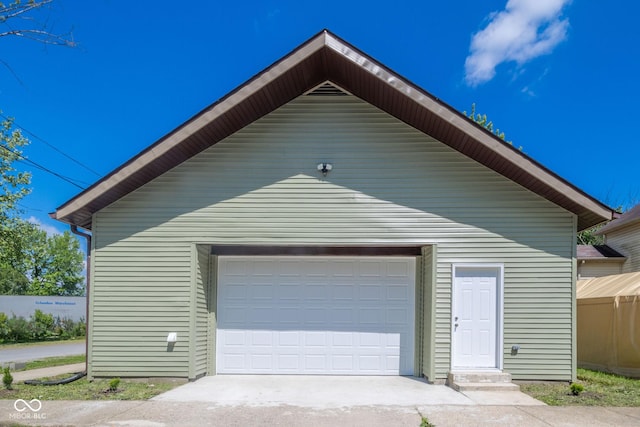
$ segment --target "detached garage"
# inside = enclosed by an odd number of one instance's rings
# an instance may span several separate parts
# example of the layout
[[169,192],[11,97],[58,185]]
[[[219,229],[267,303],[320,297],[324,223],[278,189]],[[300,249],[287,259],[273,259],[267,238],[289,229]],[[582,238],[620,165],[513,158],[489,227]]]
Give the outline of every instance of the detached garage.
[[450,372],[502,372],[518,379],[572,380],[576,369],[575,320],[576,232],[611,218],[614,212],[429,94],[329,32],[323,31],[66,203],[51,216],[91,232],[88,375],[92,377],[178,377],[195,379],[208,374],[414,375],[442,382]]

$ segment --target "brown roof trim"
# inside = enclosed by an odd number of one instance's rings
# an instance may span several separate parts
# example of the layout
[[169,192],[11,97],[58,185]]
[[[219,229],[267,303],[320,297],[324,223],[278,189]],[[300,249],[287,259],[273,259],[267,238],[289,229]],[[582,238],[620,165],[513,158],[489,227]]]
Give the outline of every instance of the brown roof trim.
[[254,256],[392,256],[409,257],[420,256],[422,246],[340,246],[331,245],[327,246],[289,245],[285,246],[269,245],[211,245],[211,254],[225,256],[225,255]]
[[58,220],[90,229],[92,214],[223,139],[323,82],[330,81],[368,102],[532,191],[577,215],[580,230],[612,218],[613,210],[590,196],[516,149],[504,142],[451,107],[331,33],[324,30],[278,61],[149,147],[84,191],[62,205],[51,216]]
[[600,229],[595,234],[600,235],[606,234],[624,227],[630,225],[640,222],[640,203],[634,207],[606,225]]

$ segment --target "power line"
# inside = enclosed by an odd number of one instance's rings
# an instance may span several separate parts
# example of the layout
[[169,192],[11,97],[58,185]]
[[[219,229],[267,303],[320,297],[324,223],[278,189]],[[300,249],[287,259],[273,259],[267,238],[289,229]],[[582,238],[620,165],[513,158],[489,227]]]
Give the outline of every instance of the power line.
[[[11,122],[14,126],[19,128],[32,137],[38,140],[75,163],[99,177],[103,176],[102,175],[80,161],[76,159],[42,138],[36,135],[32,132],[20,125],[14,121]],[[6,120],[13,120],[8,117],[1,113],[0,112],[0,116]]]
[[19,153],[10,149],[0,143],[0,147],[12,154],[16,156],[21,160],[39,169],[57,177],[77,187],[82,190],[86,189],[85,188],[76,183],[73,179],[62,175],[44,166],[25,157]]
[[35,208],[28,206],[25,205],[20,203],[16,203],[17,205],[27,209],[31,211],[45,212],[41,209]]

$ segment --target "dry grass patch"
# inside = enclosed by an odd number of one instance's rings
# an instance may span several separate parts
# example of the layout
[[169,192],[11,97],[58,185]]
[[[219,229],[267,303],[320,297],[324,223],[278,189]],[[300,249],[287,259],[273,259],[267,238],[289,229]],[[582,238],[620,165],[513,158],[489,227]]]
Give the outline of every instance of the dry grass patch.
[[[7,399],[11,400],[20,399],[26,400],[37,399],[44,401],[51,400],[146,400],[182,384],[182,382],[155,381],[149,380],[148,382],[138,381],[121,380],[114,391],[110,379],[101,379],[90,382],[85,378],[67,384],[50,386],[40,385],[29,385],[18,383],[13,383],[13,390],[0,389],[0,399]],[[71,375],[65,375],[54,378],[67,377]]]

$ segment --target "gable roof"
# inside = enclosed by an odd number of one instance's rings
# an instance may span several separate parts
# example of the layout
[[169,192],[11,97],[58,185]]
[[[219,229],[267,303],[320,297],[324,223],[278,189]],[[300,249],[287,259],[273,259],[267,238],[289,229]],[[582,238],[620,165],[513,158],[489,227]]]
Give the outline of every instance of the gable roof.
[[634,224],[640,222],[640,203],[634,207],[600,229],[595,233],[599,235],[606,234],[619,229],[626,226]]
[[324,30],[165,136],[76,196],[57,208],[50,217],[91,230],[91,215],[279,107],[326,81],[331,82],[415,128],[423,132],[578,216],[578,228],[583,229],[612,218],[613,210],[590,196],[489,132],[437,98],[358,50],[328,31]]

